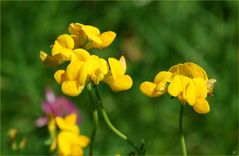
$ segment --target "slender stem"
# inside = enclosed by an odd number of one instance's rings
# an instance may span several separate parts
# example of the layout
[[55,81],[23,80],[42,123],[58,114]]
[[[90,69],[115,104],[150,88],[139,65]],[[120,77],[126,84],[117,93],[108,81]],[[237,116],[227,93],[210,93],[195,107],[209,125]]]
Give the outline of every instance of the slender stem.
[[136,151],[140,153],[140,151],[136,145],[130,140],[128,139],[129,138],[117,129],[115,127],[111,122],[108,117],[104,108],[103,105],[100,94],[96,86],[94,84],[94,88],[98,102],[100,109],[102,115],[108,127],[117,135],[133,147]]
[[183,133],[183,127],[182,129],[183,119],[183,113],[184,105],[181,104],[180,110],[179,125],[180,139],[181,143],[181,147],[183,156],[187,156],[187,153],[185,141]]
[[94,100],[94,96],[91,83],[90,82],[87,86],[89,93],[89,95],[91,100],[91,104],[93,112],[93,116],[94,124],[93,129],[91,135],[91,141],[89,151],[89,156],[93,156],[93,145],[97,129],[98,125],[98,114],[97,107],[95,105]]

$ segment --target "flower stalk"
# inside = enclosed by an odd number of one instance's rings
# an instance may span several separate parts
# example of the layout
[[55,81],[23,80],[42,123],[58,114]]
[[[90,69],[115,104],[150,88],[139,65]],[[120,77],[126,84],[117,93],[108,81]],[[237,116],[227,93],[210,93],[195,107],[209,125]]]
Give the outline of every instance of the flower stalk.
[[111,122],[103,106],[103,105],[100,94],[98,90],[96,85],[93,85],[96,95],[97,101],[98,99],[98,103],[100,110],[100,111],[105,121],[105,122],[110,129],[118,136],[125,141],[135,149],[139,154],[141,153],[137,146],[130,140],[128,139],[129,138],[117,129],[115,127]]
[[90,82],[87,86],[87,88],[89,92],[89,96],[91,100],[91,104],[92,108],[93,116],[94,123],[91,135],[91,141],[89,149],[89,156],[93,156],[93,146],[95,138],[98,125],[98,112],[96,104],[95,106],[94,98],[94,94],[93,92],[91,83]]
[[179,125],[180,139],[182,152],[183,156],[187,156],[187,153],[185,141],[183,131],[183,127],[182,129],[183,123],[183,115],[184,105],[181,104],[180,111],[179,121]]

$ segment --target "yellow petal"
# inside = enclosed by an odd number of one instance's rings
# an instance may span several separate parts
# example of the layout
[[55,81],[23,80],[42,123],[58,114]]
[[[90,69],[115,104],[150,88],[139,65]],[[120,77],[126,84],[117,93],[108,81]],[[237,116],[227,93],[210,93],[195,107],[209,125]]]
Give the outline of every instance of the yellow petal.
[[67,34],[62,34],[64,35],[60,35],[57,39],[56,42],[58,42],[63,48],[72,49],[73,49],[74,45],[74,41],[71,36]]
[[125,73],[127,68],[126,61],[124,56],[121,56],[119,60],[123,68],[124,73]]
[[108,60],[109,64],[112,74],[113,78],[115,79],[119,76],[123,76],[125,73],[124,67],[122,65],[119,60],[118,60],[114,58],[109,58]]
[[154,79],[154,83],[156,83],[156,84],[160,82],[163,83],[170,82],[172,75],[172,73],[171,72],[163,71],[161,72],[160,72],[156,75]]
[[187,101],[190,106],[191,104],[191,106],[195,104],[196,98],[196,90],[194,84],[191,82],[193,81],[189,82],[185,89],[183,93],[183,98]]
[[59,70],[55,72],[54,77],[54,78],[58,84],[62,84],[66,79],[65,71],[63,70]]
[[68,80],[76,80],[76,79],[78,75],[79,70],[81,66],[83,63],[84,62],[80,62],[77,57],[76,55],[72,55],[72,59],[69,65],[67,66],[66,71],[66,76]]
[[100,62],[100,58],[99,57],[95,55],[92,55],[87,59],[85,64],[87,68],[88,74],[90,74],[94,72],[99,68]]
[[146,82],[141,83],[140,88],[141,92],[146,96],[152,97],[156,97],[160,95],[161,94],[157,94],[156,90],[155,92],[156,86],[157,85],[153,83],[148,81],[144,81]]
[[71,156],[83,156],[83,152],[84,153],[81,147],[77,145],[72,145],[71,148]]
[[62,89],[61,87],[63,93],[69,96],[75,96],[79,95],[82,91],[84,87],[84,85],[79,85],[75,82],[77,81],[64,81],[62,85]]
[[168,91],[170,95],[175,97],[179,95],[181,92],[181,79],[179,75],[176,75],[172,80],[168,87]]
[[101,45],[102,43],[102,41],[100,37],[99,38],[100,31],[95,27],[86,25],[82,27],[82,29],[88,38],[89,40],[93,41],[94,44]]
[[197,98],[196,102],[193,106],[193,108],[197,113],[204,114],[208,113],[210,111],[210,107],[206,99],[202,98]]
[[75,138],[74,137],[78,136],[77,135],[66,131],[61,131],[58,135],[58,147],[60,152],[65,156],[67,156],[71,154],[71,147],[72,145],[71,140]]
[[88,64],[84,63],[83,64],[79,70],[79,74],[78,81],[80,85],[84,85],[86,81],[88,74],[88,70],[87,65]]
[[204,79],[200,78],[195,78],[192,80],[196,90],[194,91],[196,91],[196,95],[197,97],[206,98],[207,96],[207,88],[206,81]]
[[116,91],[121,91],[130,89],[132,87],[133,83],[133,82],[130,76],[128,75],[125,75],[118,77],[115,79],[111,76],[107,79],[107,83],[113,91],[118,92]]
[[81,135],[78,137],[78,141],[77,141],[80,146],[82,147],[86,147],[89,143],[90,141],[88,137],[83,135]]
[[84,25],[83,24],[82,29],[86,34],[86,32],[91,34],[100,35],[100,33],[99,29],[93,26],[88,25]]
[[80,30],[81,30],[83,25],[79,23],[71,23],[68,28],[68,31],[72,34],[78,34]]
[[100,72],[104,75],[106,75],[108,73],[109,69],[107,62],[107,61],[101,58],[100,59],[100,65],[99,69],[100,67]]
[[108,31],[106,32],[105,32],[101,34],[99,35],[101,36],[99,36],[102,41],[102,43],[99,47],[99,48],[103,48],[107,47],[112,43],[116,36],[116,33],[112,32],[113,31]]
[[66,116],[65,119],[66,123],[70,124],[71,125],[77,124],[76,123],[77,119],[77,115],[74,113],[71,114]]
[[81,49],[76,49],[73,51],[76,56],[77,56],[80,61],[86,61],[90,56],[89,52],[85,50],[80,48]]
[[79,133],[79,128],[75,123],[71,123],[75,120],[74,119],[73,117],[75,116],[70,116],[68,120],[67,118],[63,119],[62,117],[56,117],[56,121],[57,125],[61,130],[74,132],[75,133]]
[[185,66],[182,64],[178,64],[173,66],[169,69],[169,72],[173,73],[173,75],[182,75],[187,76],[188,75],[188,71],[185,70]]
[[187,62],[185,63],[184,64],[185,68],[190,71],[190,76],[188,77],[193,78],[203,78],[204,80],[208,80],[208,77],[206,73],[203,68],[196,64],[191,62]]
[[49,66],[56,66],[60,65],[63,61],[65,61],[61,56],[61,55],[50,56],[45,53],[46,52],[40,51],[40,58],[43,63]]

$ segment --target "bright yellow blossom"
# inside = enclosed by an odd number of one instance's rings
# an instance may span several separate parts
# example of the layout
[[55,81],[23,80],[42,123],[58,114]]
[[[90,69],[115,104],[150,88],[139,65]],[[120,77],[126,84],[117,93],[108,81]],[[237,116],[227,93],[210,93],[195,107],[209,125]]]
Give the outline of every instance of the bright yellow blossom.
[[130,76],[129,75],[125,75],[126,71],[126,62],[124,57],[123,56],[118,60],[113,58],[109,58],[108,61],[110,67],[111,75],[106,78],[106,82],[110,87],[112,90],[116,92],[119,91],[127,90],[131,88],[133,84],[133,82]]
[[61,131],[58,135],[58,147],[59,155],[62,156],[82,156],[83,154],[83,148],[84,148],[88,145],[90,141],[89,138],[83,135],[79,135],[79,134],[68,131]]
[[45,52],[41,51],[40,53],[40,57],[43,62],[49,65],[58,65],[65,61],[69,61],[73,52],[74,45],[74,41],[72,37],[71,36],[67,34],[63,34],[58,37],[54,43],[51,48],[51,56],[46,54]]
[[61,156],[82,156],[83,154],[83,148],[87,146],[88,145],[90,141],[89,138],[83,135],[80,135],[80,130],[76,123],[77,117],[77,115],[73,113],[69,115],[64,118],[60,117],[57,117],[56,120],[57,125],[60,129],[61,130],[57,137],[58,149],[58,155]]
[[112,43],[116,36],[115,32],[109,31],[101,33],[99,29],[93,26],[81,24],[79,23],[71,23],[68,29],[75,42],[75,48],[83,48],[87,49],[96,48],[103,48],[107,47]]
[[169,83],[171,80],[172,74],[171,72],[161,71],[163,72],[159,72],[156,76],[155,75],[154,82],[152,82],[146,81],[141,84],[140,87],[141,90],[144,95],[152,97],[155,97],[165,94],[167,90],[166,91],[167,83]]
[[154,82],[144,81],[140,86],[141,91],[144,95],[152,97],[156,97],[161,95],[167,92],[173,97],[177,97],[179,101],[183,104],[187,103],[192,106],[195,111],[202,114],[208,113],[210,111],[210,107],[206,99],[207,95],[212,93],[213,86],[216,80],[213,79],[209,80],[207,75],[203,68],[191,62],[187,62],[183,64],[178,64],[172,67],[167,71],[159,72],[155,78]]

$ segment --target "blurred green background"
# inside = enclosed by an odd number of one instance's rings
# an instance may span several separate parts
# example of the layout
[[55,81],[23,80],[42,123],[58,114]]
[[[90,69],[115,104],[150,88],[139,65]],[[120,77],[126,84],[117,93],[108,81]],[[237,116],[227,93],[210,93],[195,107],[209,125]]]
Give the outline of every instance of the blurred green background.
[[[229,155],[238,153],[238,37],[238,1],[223,2],[187,1],[178,2],[154,1],[130,1],[112,2],[84,1],[59,2],[55,1],[29,2],[25,1],[13,2],[1,1],[1,117],[1,155],[15,154],[32,155],[48,155],[48,146],[43,143],[50,137],[46,128],[37,128],[34,121],[42,115],[41,103],[44,99],[44,93],[47,86],[53,88],[57,95],[62,95],[60,87],[54,80],[53,75],[56,68],[44,66],[39,59],[39,50],[50,52],[50,46],[59,34],[68,33],[68,24],[75,22],[97,26],[102,32],[110,30],[117,32],[117,37],[111,46],[99,52],[94,52],[105,58],[112,57],[119,58],[122,54],[127,58],[127,73],[131,75],[134,81],[132,89],[124,92],[116,93],[112,92],[107,85],[103,84],[99,86],[105,107],[114,125],[138,144],[144,139],[148,155],[180,155],[181,151],[178,133],[178,121],[180,104],[176,99],[172,99],[167,95],[157,98],[145,97],[139,90],[140,83],[146,80],[152,81],[155,75],[162,70],[167,70],[174,64],[192,61],[202,66],[207,72],[210,78],[215,78],[217,81],[214,92],[214,96],[208,98],[212,111],[206,115],[198,115],[190,106],[186,107],[184,117],[184,130],[189,155]],[[111,155],[120,154],[125,155],[133,150],[129,146],[108,129],[100,117],[100,124],[95,143],[95,155]],[[78,105],[82,117],[81,130],[82,134],[90,136],[92,125],[92,116],[90,112],[89,98],[85,90],[79,97],[68,97]],[[15,152],[8,146],[7,135],[8,128],[18,128],[20,138],[26,135],[28,144],[22,152]],[[88,148],[84,151],[88,154]]]

